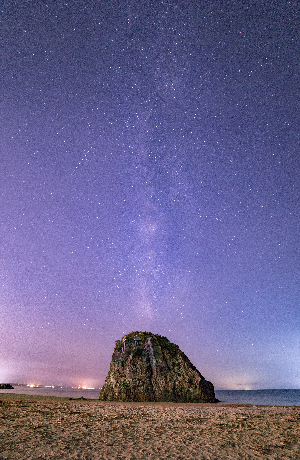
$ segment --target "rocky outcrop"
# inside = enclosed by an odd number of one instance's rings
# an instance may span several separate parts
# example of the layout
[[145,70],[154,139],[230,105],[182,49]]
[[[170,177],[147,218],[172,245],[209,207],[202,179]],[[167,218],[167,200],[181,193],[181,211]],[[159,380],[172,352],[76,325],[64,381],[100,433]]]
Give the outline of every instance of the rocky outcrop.
[[14,389],[14,387],[10,384],[4,383],[6,384],[0,384],[0,389]]
[[214,392],[214,388],[211,382],[206,381],[199,371],[192,364],[186,355],[180,350],[178,346],[172,343],[165,337],[148,332],[132,332],[116,342],[108,375],[101,390],[99,399],[103,401],[163,401],[186,402],[217,402]]

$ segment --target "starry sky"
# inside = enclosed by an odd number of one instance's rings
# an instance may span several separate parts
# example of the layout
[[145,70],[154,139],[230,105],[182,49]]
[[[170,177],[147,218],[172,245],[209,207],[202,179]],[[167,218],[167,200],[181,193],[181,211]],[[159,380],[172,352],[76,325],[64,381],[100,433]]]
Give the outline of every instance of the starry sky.
[[69,0],[10,0],[0,3],[1,25],[0,179],[0,382],[20,382],[41,384],[103,386],[116,340],[133,330],[149,331],[163,335],[182,349],[199,371],[219,389],[300,388],[300,308],[299,247],[300,175],[299,128],[300,7],[298,1],[190,0]]

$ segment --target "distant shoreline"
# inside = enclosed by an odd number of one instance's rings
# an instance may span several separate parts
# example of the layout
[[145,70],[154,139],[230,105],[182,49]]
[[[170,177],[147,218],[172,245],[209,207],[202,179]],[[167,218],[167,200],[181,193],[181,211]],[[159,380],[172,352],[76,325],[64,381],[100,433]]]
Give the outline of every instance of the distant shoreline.
[[[226,404],[258,406],[300,406],[300,390],[294,390],[289,389],[285,390],[215,390],[215,395],[219,402],[213,404]],[[16,394],[30,395],[34,397],[52,398],[79,399],[83,398],[86,400],[99,400],[99,397],[101,389],[65,388],[34,387],[24,386],[17,386],[13,389],[8,390],[0,389],[0,394],[6,393],[11,394]]]
[[171,402],[161,402],[147,401],[135,402],[127,401],[129,402],[119,401],[101,401],[98,399],[81,397],[75,398],[63,396],[55,396],[33,395],[23,394],[10,392],[8,393],[2,392],[4,393],[0,393],[0,400],[10,400],[14,401],[18,400],[25,400],[41,402],[53,401],[62,402],[72,402],[89,403],[101,405],[117,405],[142,406],[147,405],[161,407],[189,408],[211,407],[211,408],[218,407],[243,407],[247,408],[260,407],[270,408],[271,407],[292,408],[300,409],[300,405],[294,406],[288,406],[276,405],[272,406],[264,404],[232,403],[227,403],[220,401],[216,403],[195,403]]

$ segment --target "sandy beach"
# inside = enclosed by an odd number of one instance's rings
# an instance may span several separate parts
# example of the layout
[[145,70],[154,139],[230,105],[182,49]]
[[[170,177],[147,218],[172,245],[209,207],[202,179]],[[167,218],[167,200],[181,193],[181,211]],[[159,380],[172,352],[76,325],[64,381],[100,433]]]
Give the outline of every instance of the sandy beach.
[[235,459],[300,459],[300,407],[241,406],[213,404],[121,403],[106,403],[95,400],[72,400],[57,398],[26,396],[10,394],[0,394],[0,459],[128,459],[207,459],[212,460]]

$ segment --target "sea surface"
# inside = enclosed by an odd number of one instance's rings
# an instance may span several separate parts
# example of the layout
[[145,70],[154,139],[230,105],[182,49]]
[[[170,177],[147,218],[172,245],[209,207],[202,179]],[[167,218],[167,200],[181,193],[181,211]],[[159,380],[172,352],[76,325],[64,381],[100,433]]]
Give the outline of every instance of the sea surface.
[[[273,389],[269,390],[265,390],[215,390],[216,398],[220,400],[221,403],[236,404],[266,405],[271,406],[300,406],[300,389],[295,390],[291,389],[286,390],[280,389]],[[0,390],[0,393],[9,393],[46,396],[52,396],[74,398],[99,399],[100,389],[89,389],[63,388],[57,387],[53,388],[37,387],[33,388],[25,386],[17,385],[11,390]]]
[[215,390],[215,394],[217,399],[222,403],[239,404],[263,405],[274,406],[300,406],[300,390],[298,389],[295,390],[291,389],[264,389],[262,390]]

